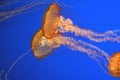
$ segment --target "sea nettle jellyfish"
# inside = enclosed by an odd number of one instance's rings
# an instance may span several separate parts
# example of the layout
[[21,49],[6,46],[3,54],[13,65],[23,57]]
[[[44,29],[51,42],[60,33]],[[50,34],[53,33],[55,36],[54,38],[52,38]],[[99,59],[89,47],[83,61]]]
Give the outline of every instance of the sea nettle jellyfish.
[[115,77],[116,77],[120,78],[120,52],[117,52],[113,54],[110,58],[108,65],[108,67],[110,74],[114,76]]
[[[114,54],[110,57],[106,52],[95,46],[82,40],[77,40],[69,36],[65,36],[64,34],[69,32],[70,33],[74,33],[74,36],[80,36],[84,38],[88,39],[95,42],[106,42],[110,41],[111,42],[115,42],[120,43],[120,38],[119,34],[120,30],[108,31],[101,33],[95,32],[91,30],[82,28],[75,25],[70,18],[67,18],[67,19],[60,15],[61,8],[55,3],[54,3],[50,5],[44,14],[43,19],[42,26],[34,35],[31,43],[31,47],[33,54],[37,59],[41,59],[51,54],[53,50],[59,47],[60,46],[65,46],[71,49],[72,50],[78,51],[86,54],[97,62],[102,68],[103,69],[107,69],[104,71],[111,75],[118,78],[120,77],[120,52],[118,52]],[[9,69],[5,76],[7,80],[7,77],[9,73],[18,60],[22,58],[24,56],[30,52],[30,49],[28,52],[21,56],[14,62],[13,63]]]
[[58,5],[56,4],[52,4],[47,10],[44,15],[42,25],[42,29],[39,29],[37,33],[36,32],[32,40],[32,46],[31,44],[32,50],[33,52],[35,57],[40,58],[42,58],[52,52],[53,49],[58,47],[59,46],[60,46],[59,42],[58,42],[56,37],[59,37],[60,35],[57,29],[58,24],[60,20],[60,14],[59,16],[60,9]]
[[47,10],[44,15],[43,20],[42,28],[38,30],[38,31],[34,36],[32,40],[32,50],[35,57],[39,59],[43,58],[51,53],[54,49],[59,47],[61,45],[66,46],[73,50],[78,50],[78,51],[86,53],[89,56],[100,64],[102,64],[101,61],[101,59],[104,63],[104,64],[109,71],[112,76],[116,77],[120,77],[120,55],[118,55],[118,53],[113,55],[112,57],[108,57],[110,56],[105,52],[97,47],[89,43],[85,42],[81,40],[76,41],[76,40],[71,37],[68,37],[61,34],[63,33],[70,32],[75,34],[75,36],[81,36],[89,39],[95,42],[103,42],[108,41],[120,43],[120,35],[119,37],[116,33],[120,31],[109,31],[102,33],[97,33],[90,30],[84,29],[77,26],[73,24],[72,20],[68,18],[69,19],[66,19],[62,16],[60,16],[60,10],[61,10],[59,6],[55,3],[51,5],[50,6]]

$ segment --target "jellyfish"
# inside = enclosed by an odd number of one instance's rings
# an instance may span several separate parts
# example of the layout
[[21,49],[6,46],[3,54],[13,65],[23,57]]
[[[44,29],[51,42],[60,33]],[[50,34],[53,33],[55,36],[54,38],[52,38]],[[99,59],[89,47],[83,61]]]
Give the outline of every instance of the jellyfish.
[[117,52],[115,53],[111,56],[108,64],[108,68],[110,72],[110,74],[111,74],[115,77],[116,77],[120,78],[120,52]]
[[41,58],[47,55],[52,52],[53,49],[58,47],[59,45],[59,43],[53,40],[53,38],[58,36],[59,35],[60,35],[58,31],[57,30],[57,26],[60,19],[60,17],[59,13],[60,9],[58,5],[56,4],[52,4],[47,10],[44,15],[42,25],[42,29],[39,29],[37,33],[35,33],[34,38],[33,36],[31,47],[32,47],[32,51],[33,51],[35,57],[40,58]]
[[49,6],[44,14],[43,19],[42,26],[33,36],[31,43],[31,49],[29,50],[21,56],[15,60],[6,73],[5,77],[6,79],[7,80],[7,77],[10,72],[14,66],[18,61],[19,60],[26,55],[32,50],[32,52],[35,58],[40,59],[41,59],[52,54],[52,51],[61,46],[65,46],[70,49],[74,51],[78,51],[84,53],[91,58],[97,62],[104,71],[111,75],[115,77],[120,77],[120,53],[116,53],[112,55],[114,56],[109,57],[111,56],[103,50],[102,50],[98,47],[90,43],[86,42],[82,40],[77,40],[74,38],[70,36],[64,35],[69,32],[70,33],[74,34],[74,36],[80,36],[82,37],[90,40],[97,43],[106,42],[115,42],[119,44],[120,42],[120,35],[119,37],[120,30],[111,30],[101,33],[93,31],[89,29],[82,28],[74,24],[72,20],[69,18],[64,18],[64,16],[60,15],[61,7],[56,3],[54,3]]
[[[95,42],[105,42],[107,41],[120,43],[120,36],[118,34],[120,31],[118,30],[113,30],[115,31],[110,30],[103,33],[99,33],[89,30],[79,27],[75,25],[74,24],[70,18],[65,19],[63,16],[60,16],[60,11],[61,9],[58,4],[54,3],[50,5],[46,11],[43,17],[42,28],[38,30],[37,34],[36,32],[32,40],[32,50],[35,57],[39,59],[44,58],[46,56],[50,55],[52,51],[60,46],[66,46],[71,49],[77,51],[79,51],[85,53],[90,57],[96,61],[99,65],[103,67],[103,66],[109,71],[112,76],[116,77],[120,77],[119,63],[119,59],[120,55],[116,55],[119,57],[110,57],[106,52],[95,46],[91,44],[81,40],[78,40],[78,41],[71,37],[63,35],[68,32],[73,33],[74,33],[75,36],[81,36]],[[103,63],[104,63],[104,65],[100,65]],[[111,68],[114,67],[114,69]],[[117,66],[114,66],[115,65]]]

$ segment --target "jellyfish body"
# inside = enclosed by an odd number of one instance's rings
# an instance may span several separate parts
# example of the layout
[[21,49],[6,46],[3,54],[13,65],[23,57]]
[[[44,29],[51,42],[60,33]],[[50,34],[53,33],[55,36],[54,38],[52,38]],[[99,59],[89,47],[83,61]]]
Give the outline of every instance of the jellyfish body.
[[111,56],[109,61],[108,66],[109,71],[112,76],[120,78],[120,52],[117,52]]
[[52,45],[56,42],[53,43],[53,40],[49,40],[52,38],[60,34],[57,32],[57,28],[59,20],[60,14],[59,16],[60,8],[56,3],[53,3],[53,4],[49,6],[45,13],[43,17],[42,28],[43,29],[39,29],[37,33],[35,33],[35,36],[34,34],[32,41],[32,45],[31,45],[33,53],[35,57],[40,59],[41,58],[45,57],[46,56],[53,51],[53,49],[57,46],[55,45],[56,46]]

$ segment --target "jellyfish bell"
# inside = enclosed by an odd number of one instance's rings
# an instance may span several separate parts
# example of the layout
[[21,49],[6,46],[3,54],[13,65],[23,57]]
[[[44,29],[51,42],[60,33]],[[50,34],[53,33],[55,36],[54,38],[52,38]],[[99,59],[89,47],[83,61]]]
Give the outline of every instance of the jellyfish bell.
[[117,52],[113,54],[110,58],[110,60],[108,64],[108,69],[111,75],[117,78],[120,78],[120,52]]
[[53,43],[53,40],[50,40],[43,36],[43,34],[41,30],[39,30],[35,35],[32,40],[31,48],[35,57],[39,59],[43,58],[51,53],[57,46],[54,46],[57,44]]
[[59,15],[60,11],[60,7],[55,3],[54,3],[50,5],[46,11],[43,18],[42,28],[43,34],[45,37],[49,39],[52,38],[59,33],[57,30],[57,26],[60,20],[60,13]]
[[48,45],[47,40],[43,35],[40,40],[38,42],[36,46],[33,50],[34,56],[39,59],[43,58],[49,54],[53,51],[53,48],[52,47]]
[[52,52],[53,52],[54,49],[59,47],[60,45],[59,46],[58,41],[53,38],[52,39],[48,39],[44,36],[43,35],[42,31],[40,31],[42,30],[38,31],[35,35],[32,40],[31,48],[33,52],[33,54],[36,58],[41,59],[47,56]]

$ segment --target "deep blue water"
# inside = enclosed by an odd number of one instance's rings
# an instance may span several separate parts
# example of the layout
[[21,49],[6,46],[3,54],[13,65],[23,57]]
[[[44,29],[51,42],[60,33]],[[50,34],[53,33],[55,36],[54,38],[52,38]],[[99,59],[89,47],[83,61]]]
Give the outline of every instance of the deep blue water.
[[[8,80],[115,80],[115,78],[107,74],[99,67],[98,63],[81,52],[73,51],[65,47],[61,47],[53,51],[51,55],[46,57],[41,60],[39,60],[34,57],[32,52],[31,52],[18,61],[8,76]],[[35,32],[41,27],[42,23],[42,18],[45,11],[48,6],[55,1],[49,0],[48,1],[48,3],[43,3],[42,5],[42,2],[38,5],[29,9],[24,12],[20,12],[21,14],[17,13],[17,15],[7,19],[0,22],[0,71],[2,70],[7,71],[10,66],[14,60],[31,48],[31,40]],[[108,30],[120,29],[120,1],[118,0],[63,0],[58,2],[62,10],[60,14],[66,17],[67,18],[71,18],[75,25],[98,32],[104,32]],[[94,45],[98,47],[106,52],[110,55],[117,51],[120,51],[120,46],[118,43],[114,42],[110,42],[96,43],[89,40],[85,39],[85,41]],[[13,2],[16,1],[16,0],[11,0],[9,5],[2,5],[8,2],[10,0],[2,0],[0,2],[2,6],[0,6],[0,12],[7,11],[11,11],[14,9],[27,4],[36,0],[17,0],[18,2]],[[81,39],[84,40],[83,38],[77,37],[77,39]],[[63,3],[64,1],[65,5]]]

